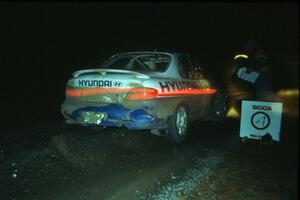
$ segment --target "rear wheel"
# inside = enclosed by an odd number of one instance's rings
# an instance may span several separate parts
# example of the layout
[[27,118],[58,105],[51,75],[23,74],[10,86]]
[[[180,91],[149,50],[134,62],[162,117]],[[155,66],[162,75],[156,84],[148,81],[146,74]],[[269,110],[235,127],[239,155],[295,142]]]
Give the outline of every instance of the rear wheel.
[[214,107],[216,108],[213,112],[208,118],[208,120],[214,121],[217,122],[223,122],[226,117],[228,109],[228,99],[227,95],[222,92],[220,93],[218,93],[216,99],[214,103],[215,104]]
[[170,141],[177,143],[179,143],[183,142],[187,135],[188,131],[188,114],[187,107],[182,104],[180,104],[175,111],[175,113],[170,117],[168,122],[169,124],[169,126],[167,130],[166,131],[165,138]]
[[226,117],[228,109],[228,98],[229,97],[225,96],[219,106],[216,113],[217,115],[217,121],[220,122],[224,121],[224,120]]

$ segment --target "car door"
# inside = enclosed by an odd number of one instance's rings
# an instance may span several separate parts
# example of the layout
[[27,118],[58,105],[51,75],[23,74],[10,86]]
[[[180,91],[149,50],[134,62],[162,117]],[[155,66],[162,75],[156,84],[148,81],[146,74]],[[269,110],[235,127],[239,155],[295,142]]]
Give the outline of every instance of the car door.
[[[187,91],[192,91],[197,88],[203,88],[203,85],[199,82],[193,78],[194,69],[187,55],[182,55],[178,57],[178,67],[179,73],[181,77],[187,88]],[[195,95],[192,93],[185,96],[185,97],[188,101],[190,108],[190,114],[191,118],[196,119],[198,119],[203,112],[204,110],[204,98],[200,95]]]
[[[212,76],[206,70],[202,68],[198,69],[200,68],[198,66],[197,71],[195,74],[195,80],[199,82],[202,86],[202,88],[206,89],[207,90],[213,90],[217,89],[217,88]],[[213,105],[216,93],[214,92],[212,93],[202,95],[202,99],[203,113],[205,115],[209,114],[213,108]]]

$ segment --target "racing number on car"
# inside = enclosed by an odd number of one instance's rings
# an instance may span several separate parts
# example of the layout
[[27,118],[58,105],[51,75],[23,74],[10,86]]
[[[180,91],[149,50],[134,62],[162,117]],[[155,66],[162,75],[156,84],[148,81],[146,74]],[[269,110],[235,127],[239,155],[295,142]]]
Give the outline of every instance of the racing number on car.
[[259,130],[267,129],[266,128],[270,126],[271,121],[269,115],[264,112],[257,112],[253,114],[251,118],[251,125],[255,128]]

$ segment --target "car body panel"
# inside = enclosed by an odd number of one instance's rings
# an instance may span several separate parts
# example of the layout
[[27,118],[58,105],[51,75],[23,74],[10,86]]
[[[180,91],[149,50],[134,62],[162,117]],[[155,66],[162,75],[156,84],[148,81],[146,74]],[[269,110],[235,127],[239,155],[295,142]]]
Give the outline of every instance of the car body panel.
[[[222,100],[222,98],[216,98],[220,88],[214,83],[204,78],[196,79],[183,78],[179,72],[178,65],[178,57],[183,54],[159,52],[130,52],[112,56],[101,68],[80,70],[74,73],[72,78],[67,82],[66,93],[66,99],[62,105],[61,109],[67,123],[75,123],[83,125],[110,126],[125,126],[130,129],[164,129],[168,127],[168,120],[170,116],[174,114],[176,107],[180,104],[186,105],[189,113],[189,121],[203,119],[216,111],[217,102]],[[127,59],[126,55],[130,57],[127,67],[133,59],[141,67],[150,67],[150,61],[159,65],[163,65],[164,69],[160,71],[134,71],[126,69],[115,69],[103,68],[111,65],[106,63],[114,63],[114,58],[118,63],[118,59]],[[130,97],[141,97],[141,99],[130,99]],[[149,61],[149,65],[145,64]]]

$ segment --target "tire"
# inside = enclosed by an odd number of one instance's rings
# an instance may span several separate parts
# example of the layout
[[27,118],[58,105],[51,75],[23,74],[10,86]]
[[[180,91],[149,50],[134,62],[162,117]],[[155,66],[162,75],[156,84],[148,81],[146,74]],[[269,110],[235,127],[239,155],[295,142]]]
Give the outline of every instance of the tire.
[[217,115],[217,121],[219,122],[223,122],[225,120],[228,110],[228,98],[226,95],[225,97],[222,101],[222,102],[217,111],[218,112],[220,113],[218,114]]
[[187,135],[189,126],[188,119],[189,121],[188,110],[186,105],[180,104],[176,109],[173,115],[171,116],[170,117],[168,121],[169,127],[166,129],[165,138],[170,141],[176,143],[182,143],[185,139]]
[[[227,115],[228,107],[228,96],[225,94],[218,94],[218,96],[215,102],[216,106],[215,104],[216,109],[212,114],[209,119],[212,121],[219,122],[223,123]],[[225,95],[224,96],[224,97],[221,96]]]

